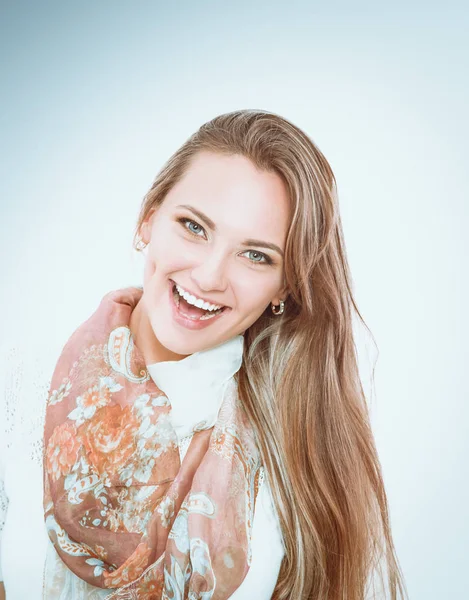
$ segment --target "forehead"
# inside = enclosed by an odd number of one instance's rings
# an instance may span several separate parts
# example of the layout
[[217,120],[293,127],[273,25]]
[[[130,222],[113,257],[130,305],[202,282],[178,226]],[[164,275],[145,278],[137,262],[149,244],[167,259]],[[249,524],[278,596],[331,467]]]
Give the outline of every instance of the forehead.
[[200,152],[195,156],[182,179],[169,192],[164,202],[167,209],[173,209],[179,204],[189,204],[202,211],[222,229],[248,237],[261,237],[267,241],[281,242],[285,239],[289,224],[290,206],[287,190],[280,176],[276,173],[259,170],[249,159],[240,155],[226,155],[209,152]]

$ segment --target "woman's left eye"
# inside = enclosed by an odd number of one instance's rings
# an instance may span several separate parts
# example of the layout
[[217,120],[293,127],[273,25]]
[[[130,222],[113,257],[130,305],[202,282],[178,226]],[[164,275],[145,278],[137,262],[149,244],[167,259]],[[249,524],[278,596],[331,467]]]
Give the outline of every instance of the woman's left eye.
[[197,227],[199,231],[204,231],[202,227],[199,224],[192,220],[187,218],[181,218],[177,220],[183,225],[183,227],[186,229],[192,234],[198,236],[196,237],[200,237],[199,233],[196,231],[185,225],[190,224],[195,225],[196,229]]
[[260,252],[251,250],[249,250],[246,252],[260,257],[264,260],[261,260],[255,259],[250,262],[252,262],[260,264],[272,264],[272,261],[269,256],[266,255]]

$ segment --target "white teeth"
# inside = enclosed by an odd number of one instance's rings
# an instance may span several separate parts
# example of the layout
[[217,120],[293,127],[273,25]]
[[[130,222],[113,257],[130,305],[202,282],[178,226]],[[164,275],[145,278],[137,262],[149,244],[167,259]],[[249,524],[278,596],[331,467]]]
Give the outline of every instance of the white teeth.
[[180,296],[182,296],[187,302],[205,310],[212,311],[218,310],[223,306],[208,303],[199,298],[197,298],[190,294],[178,285],[176,283],[176,288]]
[[199,318],[201,319],[199,320],[207,320],[214,317],[217,313],[213,312],[215,313],[207,313]]

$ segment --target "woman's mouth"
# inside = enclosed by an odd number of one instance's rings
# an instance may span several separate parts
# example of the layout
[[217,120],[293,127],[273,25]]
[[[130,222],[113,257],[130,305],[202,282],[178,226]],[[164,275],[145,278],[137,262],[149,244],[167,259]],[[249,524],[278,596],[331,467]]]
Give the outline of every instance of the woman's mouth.
[[180,316],[191,321],[194,325],[199,322],[202,326],[202,323],[210,321],[223,314],[223,312],[229,307],[223,306],[218,309],[208,310],[195,306],[182,297],[177,290],[175,282],[170,279],[172,299],[175,307]]

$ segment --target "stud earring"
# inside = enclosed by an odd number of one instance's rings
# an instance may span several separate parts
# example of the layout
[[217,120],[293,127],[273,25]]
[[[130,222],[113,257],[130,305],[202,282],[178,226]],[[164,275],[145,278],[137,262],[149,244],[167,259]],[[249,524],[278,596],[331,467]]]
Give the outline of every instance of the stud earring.
[[[285,302],[282,300],[281,300],[279,305],[277,305],[277,306],[272,303],[271,305],[271,309],[274,315],[280,315],[284,312]],[[277,309],[278,306],[278,311]]]
[[148,245],[139,237],[135,245],[135,249],[140,252],[141,251]]

